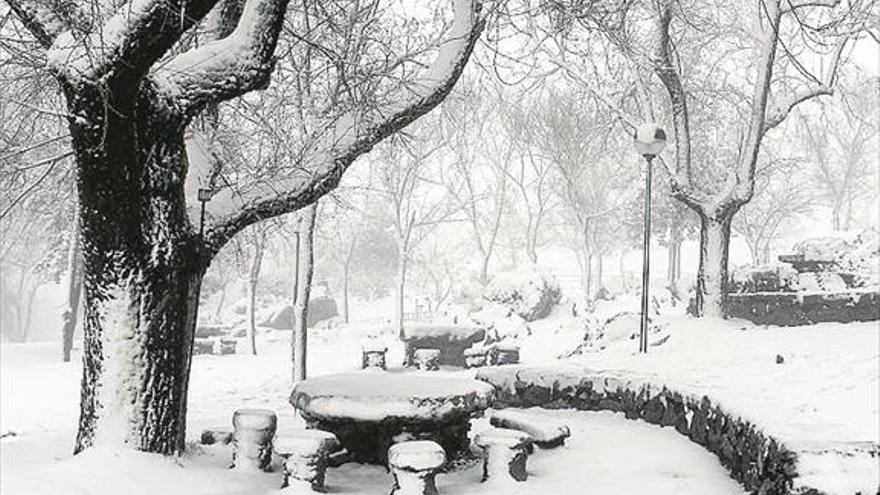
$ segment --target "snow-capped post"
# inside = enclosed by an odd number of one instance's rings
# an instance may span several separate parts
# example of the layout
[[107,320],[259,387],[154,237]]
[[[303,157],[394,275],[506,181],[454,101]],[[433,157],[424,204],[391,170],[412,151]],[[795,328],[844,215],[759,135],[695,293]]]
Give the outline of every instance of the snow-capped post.
[[263,471],[268,470],[271,462],[273,447],[273,440],[277,426],[277,416],[273,411],[264,409],[241,409],[235,411],[233,415],[233,442],[234,446],[233,455],[233,468],[241,470],[248,470]]
[[648,341],[648,309],[649,293],[650,259],[651,211],[652,161],[666,146],[666,135],[664,130],[652,122],[637,126],[634,138],[634,146],[636,150],[646,161],[644,212],[643,261],[641,311],[639,342],[639,353],[647,353]]
[[185,450],[187,395],[202,278],[212,259],[233,236],[249,225],[301,209],[334,189],[353,160],[439,105],[455,86],[486,23],[478,0],[451,0],[453,17],[436,43],[437,57],[424,71],[401,83],[382,105],[355,105],[316,123],[308,138],[312,144],[294,169],[278,169],[274,178],[241,176],[236,186],[215,191],[210,202],[205,202],[204,236],[199,236],[198,184],[209,184],[215,169],[188,159],[197,147],[185,134],[191,121],[209,107],[267,86],[276,62],[274,54],[287,9],[288,0],[246,0],[229,34],[178,54],[179,40],[203,21],[220,0],[145,0],[89,3],[88,9],[72,1],[6,0],[12,13],[46,51],[47,68],[57,80],[64,96],[77,182],[84,272],[83,376],[75,453],[98,443],[172,455]]
[[200,203],[199,237],[202,238],[204,234],[205,208],[206,203],[211,200],[213,194],[213,190],[209,188],[198,188],[197,198]]

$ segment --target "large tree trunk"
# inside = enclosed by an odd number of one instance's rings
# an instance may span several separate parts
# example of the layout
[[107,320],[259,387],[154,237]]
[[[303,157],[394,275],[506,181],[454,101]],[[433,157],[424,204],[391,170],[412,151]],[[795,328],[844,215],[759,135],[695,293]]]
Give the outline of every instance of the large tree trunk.
[[71,353],[80,302],[83,281],[79,231],[78,213],[75,213],[69,241],[68,264],[67,295],[65,309],[62,315],[62,350],[63,362],[69,362],[71,358]]
[[697,280],[696,301],[696,316],[724,317],[724,300],[726,293],[728,270],[728,259],[732,217],[737,209],[727,209],[713,216],[700,214],[701,223],[700,238],[700,260]]
[[251,266],[249,270],[247,282],[247,317],[248,321],[247,336],[249,351],[252,355],[257,355],[256,340],[256,294],[262,262],[263,252],[263,248],[259,239],[256,239],[254,246],[254,251]]
[[205,267],[201,260],[200,243],[188,220],[183,192],[184,120],[170,113],[166,104],[145,83],[139,90],[107,92],[85,85],[67,93],[71,134],[77,165],[84,271],[84,335],[81,410],[75,453],[93,445],[124,445],[144,451],[170,454],[184,451],[188,379],[201,282]]
[[292,378],[295,383],[307,379],[307,344],[308,308],[314,263],[313,246],[314,231],[317,202],[301,210],[299,221],[299,238],[298,245],[296,290],[293,311],[292,361],[293,365]]

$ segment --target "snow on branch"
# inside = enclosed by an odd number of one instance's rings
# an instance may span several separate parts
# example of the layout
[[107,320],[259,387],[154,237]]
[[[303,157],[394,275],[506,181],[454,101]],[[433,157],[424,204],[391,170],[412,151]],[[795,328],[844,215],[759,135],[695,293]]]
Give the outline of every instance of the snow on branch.
[[49,54],[49,63],[51,68],[74,83],[80,80],[95,81],[106,77],[108,82],[118,81],[123,84],[133,84],[142,78],[156,61],[168,52],[181,35],[207,15],[218,0],[132,0],[124,3],[106,23],[80,39],[69,32],[62,33],[55,41]]
[[781,9],[783,14],[795,11],[795,10],[808,7],[824,7],[833,8],[840,4],[840,0],[787,0],[782,2],[782,7]]
[[300,163],[290,165],[297,170],[285,176],[251,183],[234,190],[230,188],[220,191],[206,207],[212,226],[206,230],[206,243],[209,251],[216,251],[236,233],[249,225],[264,219],[292,212],[313,202],[336,187],[345,171],[357,157],[367,152],[384,139],[405,127],[437,106],[450,92],[459,78],[484,27],[485,18],[480,15],[483,0],[452,0],[454,19],[433,63],[415,80],[401,85],[400,93],[390,99],[393,103],[383,107],[355,109],[320,127],[314,135],[314,144]]
[[184,53],[178,56],[167,65],[156,72],[156,80],[171,94],[175,96],[188,115],[194,115],[210,102],[218,102],[235,97],[268,84],[273,65],[272,57],[283,22],[287,0],[251,0],[247,2],[236,27],[229,36]]
[[11,10],[43,47],[50,48],[57,37],[63,32],[74,27],[83,29],[84,16],[79,15],[79,10],[75,1],[67,0],[5,0]]

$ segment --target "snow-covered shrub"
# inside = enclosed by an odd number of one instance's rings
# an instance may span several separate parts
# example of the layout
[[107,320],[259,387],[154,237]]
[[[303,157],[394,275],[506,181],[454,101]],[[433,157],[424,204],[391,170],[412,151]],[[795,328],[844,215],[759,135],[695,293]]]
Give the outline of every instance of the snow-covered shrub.
[[480,311],[470,314],[469,319],[479,326],[487,329],[487,334],[488,340],[493,342],[508,338],[515,339],[519,339],[527,337],[531,335],[531,331],[525,320],[511,309],[503,305],[493,302],[487,302]]
[[795,290],[798,284],[798,274],[790,265],[781,263],[758,266],[748,265],[736,268],[731,275],[729,290],[734,293],[775,292],[787,292]]
[[505,272],[499,274],[494,277],[486,288],[484,295],[485,299],[502,305],[508,308],[527,322],[533,321],[547,316],[561,297],[561,290],[559,284],[552,275],[546,273],[536,266],[532,265],[515,271]]
[[851,249],[850,243],[846,240],[839,237],[819,237],[801,240],[794,247],[794,253],[803,255],[805,260],[812,261],[835,261],[839,259]]
[[880,233],[876,230],[866,230],[858,235],[852,244],[852,248],[841,256],[838,261],[842,273],[851,276],[851,285],[858,287],[868,287],[880,285]]

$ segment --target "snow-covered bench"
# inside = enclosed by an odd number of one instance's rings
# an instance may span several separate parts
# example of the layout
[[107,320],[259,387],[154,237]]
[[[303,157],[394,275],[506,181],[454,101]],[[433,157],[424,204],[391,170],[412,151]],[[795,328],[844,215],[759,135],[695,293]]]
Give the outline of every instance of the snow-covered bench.
[[528,433],[511,429],[493,428],[479,433],[474,437],[474,442],[482,451],[484,461],[483,466],[483,481],[500,482],[513,480],[519,482],[527,481],[528,476],[526,468],[528,455],[532,452],[532,439]]
[[569,427],[562,423],[546,417],[537,417],[524,412],[513,409],[506,409],[492,413],[490,420],[492,426],[522,431],[529,434],[536,445],[542,448],[551,448],[559,446],[571,435]]
[[387,346],[383,343],[375,339],[366,340],[362,345],[362,369],[375,368],[386,370],[386,362]]
[[472,345],[485,339],[486,333],[485,329],[473,326],[425,324],[407,324],[401,333],[401,339],[405,344],[405,365],[413,364],[414,355],[417,349],[440,349],[439,364],[444,365],[465,366],[464,351]]
[[432,441],[408,441],[393,445],[388,452],[388,464],[395,481],[395,485],[390,495],[438,495],[435,480],[436,473],[446,462],[445,452],[440,445]]
[[234,428],[233,439],[234,448],[233,453],[233,467],[237,469],[268,470],[271,462],[272,448],[272,442],[277,426],[277,416],[273,411],[264,409],[238,409],[233,415],[233,424]]
[[274,452],[284,459],[283,470],[284,475],[282,488],[292,485],[298,485],[316,491],[323,491],[328,455],[341,447],[337,437],[331,433],[319,430],[309,429],[304,429],[291,432],[286,432],[274,440]]

